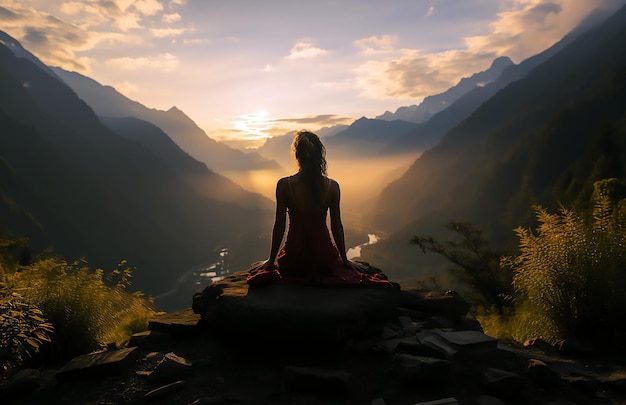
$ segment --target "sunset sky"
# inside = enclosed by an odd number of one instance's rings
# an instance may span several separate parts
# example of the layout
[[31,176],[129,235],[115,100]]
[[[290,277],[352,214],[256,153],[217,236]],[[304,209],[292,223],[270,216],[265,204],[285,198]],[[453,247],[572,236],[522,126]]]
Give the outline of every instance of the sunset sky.
[[[304,127],[314,130],[339,123],[348,124],[362,116],[373,117],[402,106],[418,104],[423,97],[446,90],[462,78],[489,67],[494,58],[507,55],[516,63],[545,49],[560,39],[596,8],[617,10],[626,0],[320,0],[136,0],[98,0],[76,1],[48,0],[0,0],[0,29],[14,37],[45,63],[84,74],[151,108],[166,110],[173,106],[180,108],[213,138],[260,139]],[[254,145],[249,142],[230,142],[235,146]]]

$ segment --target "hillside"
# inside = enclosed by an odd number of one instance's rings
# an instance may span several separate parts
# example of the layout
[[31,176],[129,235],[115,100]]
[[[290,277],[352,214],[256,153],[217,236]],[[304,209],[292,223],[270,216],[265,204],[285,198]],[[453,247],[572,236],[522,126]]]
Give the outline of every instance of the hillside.
[[205,163],[209,169],[218,172],[235,170],[274,169],[278,167],[277,163],[263,158],[255,154],[247,154],[237,149],[232,148],[211,138],[178,108],[173,107],[166,111],[150,109],[139,103],[124,96],[112,87],[102,85],[94,80],[74,72],[69,72],[57,67],[52,69],[64,81],[95,111],[98,116],[118,118],[135,117],[152,123],[160,128],[186,152],[201,162]]
[[[52,245],[60,254],[72,260],[84,256],[95,267],[111,268],[124,258],[136,268],[133,286],[154,295],[169,288],[172,282],[191,267],[214,260],[221,248],[229,247],[236,264],[249,263],[267,245],[258,237],[271,225],[271,211],[249,208],[201,195],[171,167],[140,143],[123,138],[103,125],[90,107],[60,80],[25,58],[17,58],[6,46],[0,45],[0,134],[0,203],[1,233],[4,238],[29,237],[34,252]],[[223,190],[219,180],[213,183],[213,190],[217,195]],[[247,245],[242,249],[243,239]]]
[[622,45],[626,39],[626,9],[622,9],[601,25],[583,34],[518,80],[499,91],[472,114],[444,136],[441,142],[418,158],[403,177],[389,185],[379,196],[377,207],[370,217],[375,230],[390,235],[387,240],[364,250],[364,255],[395,276],[418,277],[424,256],[407,243],[412,235],[441,235],[442,226],[453,220],[470,221],[488,231],[488,236],[502,245],[514,243],[512,228],[532,225],[532,204],[537,203],[553,208],[559,201],[570,202],[583,199],[594,179],[617,176],[624,180],[624,146],[626,99],[626,51]]

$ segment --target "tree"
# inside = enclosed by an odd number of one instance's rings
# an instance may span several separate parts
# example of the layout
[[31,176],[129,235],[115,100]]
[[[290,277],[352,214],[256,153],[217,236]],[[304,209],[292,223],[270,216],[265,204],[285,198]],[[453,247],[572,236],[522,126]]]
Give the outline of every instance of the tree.
[[445,227],[456,233],[460,240],[449,240],[443,243],[436,240],[432,237],[426,237],[414,236],[410,242],[419,246],[425,254],[428,251],[439,254],[455,265],[451,270],[454,277],[470,288],[470,294],[467,298],[472,304],[481,306],[487,309],[495,310],[498,314],[502,315],[506,307],[510,306],[512,290],[511,283],[511,273],[500,270],[499,265],[502,252],[489,247],[488,241],[483,237],[483,232],[467,222],[451,222]]

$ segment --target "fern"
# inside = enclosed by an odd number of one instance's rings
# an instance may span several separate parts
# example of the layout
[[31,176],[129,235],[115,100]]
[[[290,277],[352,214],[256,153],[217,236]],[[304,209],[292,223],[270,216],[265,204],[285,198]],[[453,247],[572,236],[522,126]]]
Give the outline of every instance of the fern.
[[624,334],[621,319],[626,313],[626,278],[624,272],[626,261],[626,236],[624,224],[624,201],[614,204],[610,198],[610,192],[615,180],[603,180],[595,184],[593,215],[589,219],[563,207],[556,213],[549,213],[540,206],[534,208],[539,225],[535,231],[519,228],[515,231],[519,239],[520,255],[503,259],[501,264],[514,270],[513,287],[528,302],[528,309],[541,321],[525,327],[534,327],[536,335],[548,339],[554,339],[575,336],[594,339],[604,335],[616,339]]

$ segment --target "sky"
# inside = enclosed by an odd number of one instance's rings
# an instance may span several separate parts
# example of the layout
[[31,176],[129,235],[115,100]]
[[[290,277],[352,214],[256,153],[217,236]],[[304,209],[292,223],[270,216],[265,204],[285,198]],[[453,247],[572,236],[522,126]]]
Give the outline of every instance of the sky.
[[166,110],[174,106],[182,110],[213,138],[237,147],[256,147],[268,137],[303,128],[313,130],[338,124],[348,124],[363,116],[370,118],[401,107],[420,103],[424,97],[442,92],[456,84],[462,78],[487,69],[496,57],[507,56],[517,63],[544,50],[559,40],[596,9],[617,10],[626,0],[231,0],[0,0],[0,27],[46,64],[83,74],[151,108]]

